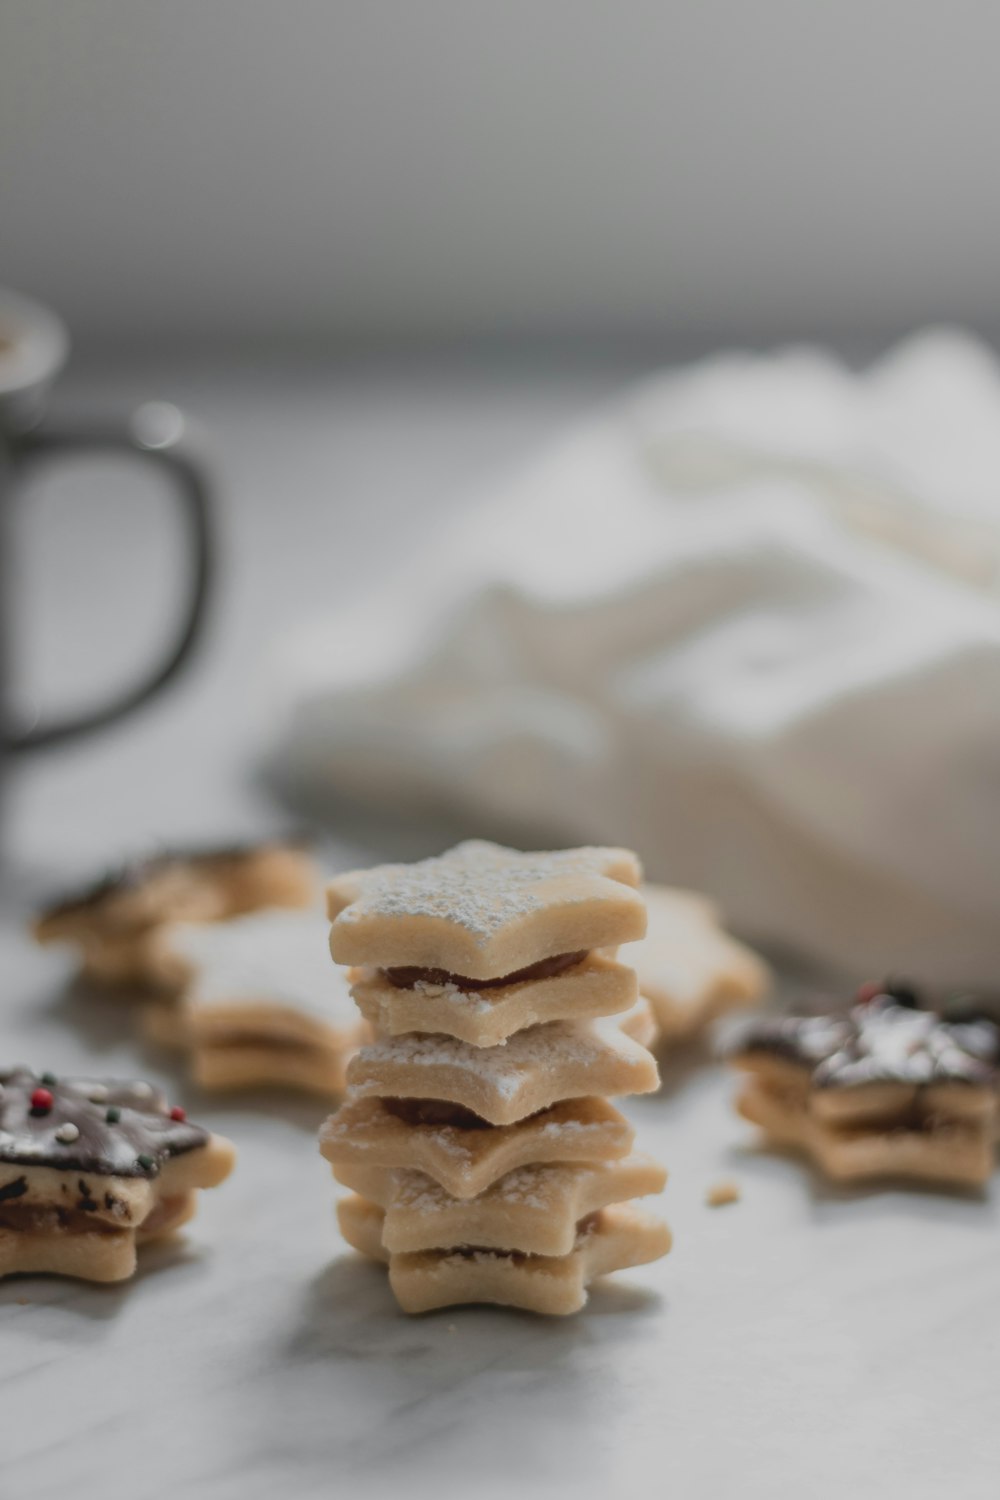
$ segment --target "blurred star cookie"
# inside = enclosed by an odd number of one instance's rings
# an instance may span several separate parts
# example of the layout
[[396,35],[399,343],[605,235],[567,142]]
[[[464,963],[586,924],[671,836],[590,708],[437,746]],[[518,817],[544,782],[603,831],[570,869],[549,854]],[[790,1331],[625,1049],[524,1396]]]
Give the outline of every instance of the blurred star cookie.
[[640,996],[632,1007],[618,1018],[618,1024],[623,1032],[645,1048],[652,1048],[660,1035],[650,1004],[644,997]]
[[997,1091],[1000,1029],[990,1020],[946,1021],[938,1014],[913,1008],[909,994],[886,993],[873,986],[847,1014],[757,1019],[743,1027],[728,1048],[729,1060],[749,1077],[736,1105],[741,1115],[761,1127],[772,1143],[803,1150],[833,1179],[846,1181],[895,1176],[962,1186],[980,1186],[993,1172],[998,1113]]
[[136,1246],[170,1234],[194,1215],[197,1190],[217,1185],[231,1173],[235,1153],[229,1142],[187,1121],[183,1109],[169,1106],[164,1095],[148,1083],[63,1078],[19,1068],[0,1074],[0,1276],[20,1272],[49,1272],[96,1281],[114,1281],[129,1277],[136,1267]]
[[102,985],[125,985],[171,989],[182,983],[188,972],[164,939],[164,928],[178,922],[218,922],[265,907],[298,907],[315,902],[319,877],[311,857],[299,843],[283,841],[214,848],[167,851],[131,861],[91,886],[52,903],[38,915],[32,931],[41,944],[65,943],[79,948],[84,974]]
[[352,1004],[346,971],[331,964],[328,949],[328,923],[317,908],[302,910],[267,910],[215,924],[179,925],[168,930],[165,942],[191,977],[176,1004],[153,1007],[148,1028],[157,1041],[189,1048],[195,1081],[207,1089],[229,1089],[260,1085],[288,1086],[323,1093],[339,1092],[344,1086],[347,1062],[371,1033]]
[[587,848],[541,853],[523,853],[477,839],[460,844],[441,856],[409,865],[387,865],[339,876],[328,885],[328,910],[332,922],[331,953],[338,963],[382,969],[402,967],[442,971],[461,988],[463,980],[515,979],[524,969],[563,955],[580,955],[641,937],[645,931],[645,908],[637,889],[641,873],[635,855],[621,849]]
[[648,884],[641,890],[647,905],[648,925],[645,939],[626,946],[618,957],[636,968],[640,994],[649,1001],[659,1037],[680,1040],[690,1038],[718,1016],[730,1010],[756,1003],[770,986],[771,978],[767,965],[753,951],[727,934],[722,928],[717,909],[710,900],[694,892]]
[[402,1309],[412,1314],[455,1305],[477,1303],[505,1305],[547,1315],[569,1315],[585,1306],[589,1283],[611,1272],[651,1262],[668,1253],[672,1240],[666,1225],[628,1204],[618,1204],[586,1218],[577,1226],[574,1247],[568,1255],[556,1257],[517,1254],[473,1246],[403,1254],[387,1251],[382,1244],[382,1210],[357,1195],[338,1202],[338,1220],[343,1236],[358,1252],[388,1264],[390,1285]]

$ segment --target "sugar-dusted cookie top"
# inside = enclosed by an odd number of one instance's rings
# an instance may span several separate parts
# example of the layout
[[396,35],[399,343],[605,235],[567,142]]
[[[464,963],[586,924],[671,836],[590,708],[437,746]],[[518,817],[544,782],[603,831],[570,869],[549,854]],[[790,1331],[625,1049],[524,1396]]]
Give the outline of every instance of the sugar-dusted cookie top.
[[319,908],[265,910],[216,924],[183,924],[169,930],[169,947],[191,968],[193,976],[183,998],[186,1012],[196,1033],[201,1021],[244,1020],[247,1024],[269,1012],[277,1022],[303,1018],[331,1031],[359,1030],[359,1016],[350,996],[346,972],[332,963],[329,951],[329,925]]
[[861,1088],[873,1084],[897,1084],[907,1087],[944,1084],[960,1084],[990,1088],[996,1086],[1000,1056],[1000,1028],[990,1020],[949,1021],[934,1012],[917,1009],[892,992],[879,992],[855,1005],[846,1015],[763,1018],[743,1026],[728,1049],[731,1060],[749,1062],[755,1057],[773,1057],[808,1070],[811,1086],[816,1090]]
[[655,1091],[660,1079],[653,1056],[612,1021],[547,1023],[516,1033],[500,1046],[478,1047],[451,1037],[410,1033],[396,1037],[382,1037],[362,1050],[350,1062],[347,1081],[357,1096],[442,1101],[462,1106],[493,1125],[508,1125],[563,1100],[598,1095],[614,1097]]
[[645,931],[645,907],[637,888],[642,873],[636,856],[624,849],[589,847],[552,852],[526,853],[471,839],[440,856],[409,865],[388,865],[338,876],[328,886],[328,910],[332,922],[331,951],[339,963],[380,967],[413,966],[442,970],[453,976],[484,980],[512,974],[549,957],[615,945],[642,937]]
[[428,1174],[453,1196],[464,1199],[478,1195],[504,1174],[521,1166],[545,1162],[593,1162],[623,1158],[631,1149],[635,1131],[623,1115],[605,1099],[594,1097],[566,1100],[513,1125],[488,1128],[475,1116],[466,1124],[460,1107],[443,1108],[444,1117],[422,1124],[425,1107],[419,1101],[383,1100],[376,1097],[360,1098],[349,1095],[336,1114],[328,1119],[320,1134],[320,1151],[333,1163],[354,1163],[372,1167],[411,1168]]
[[[63,1078],[19,1067],[0,1074],[0,1164],[28,1168],[43,1168],[118,1177],[156,1177],[169,1159],[208,1145],[209,1132],[187,1121],[183,1110],[171,1108],[162,1092],[146,1082],[105,1081]],[[28,1188],[24,1178],[0,1186],[0,1201],[17,1198],[17,1182]]]
[[383,1244],[390,1252],[414,1252],[470,1245],[528,1254],[565,1255],[573,1251],[579,1221],[611,1204],[661,1192],[667,1178],[664,1169],[648,1156],[639,1154],[603,1162],[525,1164],[507,1173],[472,1200],[454,1197],[430,1176],[420,1171],[351,1164],[334,1167],[334,1177],[384,1210]]

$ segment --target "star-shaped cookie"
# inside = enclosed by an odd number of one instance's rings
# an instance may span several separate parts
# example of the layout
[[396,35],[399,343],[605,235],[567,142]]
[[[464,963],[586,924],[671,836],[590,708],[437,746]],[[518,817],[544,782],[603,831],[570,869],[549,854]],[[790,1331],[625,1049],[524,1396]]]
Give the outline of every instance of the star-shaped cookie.
[[551,1256],[567,1255],[574,1249],[577,1222],[607,1206],[662,1192],[667,1172],[651,1158],[638,1153],[617,1161],[573,1164],[559,1163],[525,1165],[509,1172],[474,1199],[456,1199],[430,1177],[418,1171],[341,1164],[333,1169],[336,1180],[383,1209],[382,1242],[389,1252],[416,1252],[471,1244],[484,1248]]
[[18,1068],[0,1074],[0,1276],[20,1272],[49,1272],[105,1282],[128,1278],[136,1267],[136,1245],[170,1234],[193,1215],[197,1190],[219,1184],[231,1171],[235,1153],[229,1142],[187,1121],[183,1109],[170,1106],[162,1092],[146,1082],[65,1078]]
[[562,1257],[524,1255],[474,1247],[406,1254],[391,1253],[382,1246],[382,1210],[357,1195],[338,1202],[338,1222],[345,1240],[360,1253],[388,1264],[390,1285],[403,1311],[416,1314],[454,1305],[482,1303],[510,1306],[546,1315],[567,1315],[579,1311],[587,1301],[587,1287],[596,1279],[617,1270],[648,1263],[669,1253],[671,1235],[665,1224],[628,1204],[613,1205],[578,1224],[574,1248]]
[[452,979],[492,980],[515,974],[549,958],[608,947],[639,938],[645,933],[645,908],[637,889],[641,873],[635,855],[622,849],[584,848],[542,853],[523,853],[480,840],[464,842],[441,856],[408,865],[388,865],[338,876],[328,886],[328,910],[332,922],[331,951],[337,963],[380,968],[411,967],[440,971]]
[[481,1047],[499,1045],[517,1031],[549,1021],[596,1018],[626,1012],[637,1003],[637,984],[635,971],[597,952],[568,956],[573,959],[553,973],[536,973],[549,967],[544,963],[505,983],[466,981],[463,987],[444,975],[427,976],[427,970],[403,971],[366,968],[350,970],[354,1001],[378,1033],[397,1036],[411,1030],[447,1034]]
[[509,1125],[560,1101],[594,1095],[613,1097],[654,1091],[660,1083],[656,1063],[647,1049],[609,1022],[553,1022],[516,1033],[501,1047],[482,1048],[445,1036],[410,1033],[400,1037],[382,1038],[361,1050],[348,1065],[348,1083],[354,1095],[442,1101],[463,1107],[493,1125]]
[[630,1152],[634,1138],[634,1128],[610,1102],[596,1097],[566,1100],[507,1127],[489,1127],[457,1108],[437,1108],[430,1113],[420,1102],[348,1097],[340,1109],[325,1124],[320,1134],[320,1151],[333,1165],[415,1169],[434,1179],[455,1199],[473,1198],[511,1170],[530,1164],[553,1162],[597,1162],[619,1159]]
[[195,1078],[203,1088],[218,1089],[263,1085],[295,1087],[322,1093],[338,1092],[344,1085],[347,1062],[370,1033],[352,1001],[346,972],[329,961],[327,921],[318,909],[285,910],[275,909],[253,913],[222,923],[180,925],[169,930],[166,941],[191,976],[177,1004],[152,1008],[147,1028],[156,1040],[189,1049]]
[[964,1185],[979,1185],[992,1174],[998,1109],[997,1092],[1000,1029],[990,1020],[949,1021],[930,1011],[914,1008],[909,993],[871,986],[847,1014],[759,1019],[744,1026],[727,1048],[730,1061],[751,1077],[736,1107],[777,1143],[806,1150],[832,1178],[844,1180],[897,1175]]
[[320,878],[312,859],[298,840],[281,840],[232,846],[163,850],[128,860],[87,887],[51,902],[37,917],[32,931],[41,944],[67,943],[79,948],[84,972],[98,984],[174,990],[184,982],[189,972],[164,940],[165,927],[172,923],[221,921],[265,907],[301,907],[315,901]]
[[756,1003],[767,990],[772,980],[767,965],[753,951],[724,932],[715,904],[695,892],[647,884],[641,889],[647,905],[648,922],[646,938],[623,949],[619,959],[637,970],[640,992],[650,1003],[660,1039],[687,1040],[724,1012]]

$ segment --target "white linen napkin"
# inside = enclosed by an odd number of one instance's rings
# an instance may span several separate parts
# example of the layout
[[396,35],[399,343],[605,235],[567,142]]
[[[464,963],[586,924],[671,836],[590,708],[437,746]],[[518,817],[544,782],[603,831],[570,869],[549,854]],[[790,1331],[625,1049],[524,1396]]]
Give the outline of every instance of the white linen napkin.
[[862,976],[899,972],[945,984],[994,984],[1000,972],[1000,374],[990,352],[962,334],[935,331],[910,341],[862,376],[820,351],[794,348],[769,357],[727,356],[647,382],[563,437],[523,474],[472,509],[451,533],[362,602],[286,642],[276,657],[281,771],[302,791],[370,798],[385,805],[447,803],[475,822],[536,830],[539,838],[626,844],[639,849],[651,877],[698,887],[719,898],[734,925],[761,939],[787,943]]

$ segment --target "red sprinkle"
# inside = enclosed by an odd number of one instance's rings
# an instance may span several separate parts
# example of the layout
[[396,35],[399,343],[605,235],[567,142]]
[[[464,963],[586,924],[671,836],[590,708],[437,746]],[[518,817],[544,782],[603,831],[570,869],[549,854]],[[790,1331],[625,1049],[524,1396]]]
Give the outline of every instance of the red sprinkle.
[[879,995],[884,993],[884,985],[878,982],[870,981],[860,986],[855,995],[855,1003],[863,1005],[869,1003]]
[[32,1110],[37,1113],[46,1113],[51,1110],[53,1103],[53,1096],[50,1090],[43,1088],[38,1088],[32,1092],[30,1103]]
[[169,1112],[169,1117],[173,1120],[181,1122],[186,1121],[186,1112],[184,1108],[180,1106],[173,1106]]

